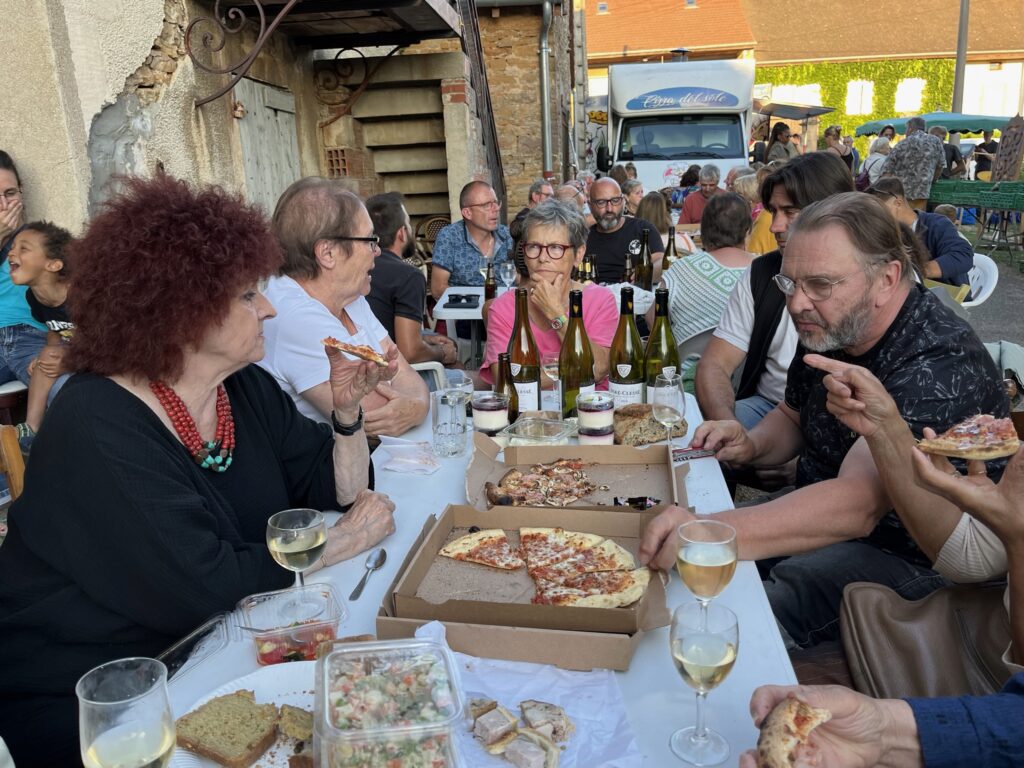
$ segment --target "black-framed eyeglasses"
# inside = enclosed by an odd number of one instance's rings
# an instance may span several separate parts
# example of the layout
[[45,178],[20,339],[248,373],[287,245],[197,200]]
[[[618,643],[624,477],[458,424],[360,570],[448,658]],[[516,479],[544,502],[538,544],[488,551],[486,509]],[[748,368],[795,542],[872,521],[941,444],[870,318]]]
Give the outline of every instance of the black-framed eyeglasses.
[[611,206],[617,206],[624,201],[624,197],[622,195],[606,199],[596,199],[592,201],[592,205],[597,208],[605,208]]
[[858,272],[854,272],[837,279],[832,279],[824,277],[814,277],[794,279],[782,274],[776,274],[773,278],[775,285],[785,296],[790,297],[795,294],[797,287],[801,288],[806,296],[812,301],[825,301],[831,298],[834,286],[844,282]]
[[339,241],[344,241],[363,242],[370,243],[372,248],[379,250],[380,248],[380,237],[376,234],[368,236],[333,236],[331,239]]
[[557,260],[561,259],[567,250],[573,247],[571,244],[564,244],[556,243],[544,244],[533,242],[528,242],[524,244],[524,253],[527,258],[535,259],[539,257],[542,252],[546,252],[549,258],[553,260]]
[[7,200],[14,199],[21,196],[22,192],[21,188],[11,188],[0,192],[0,196]]

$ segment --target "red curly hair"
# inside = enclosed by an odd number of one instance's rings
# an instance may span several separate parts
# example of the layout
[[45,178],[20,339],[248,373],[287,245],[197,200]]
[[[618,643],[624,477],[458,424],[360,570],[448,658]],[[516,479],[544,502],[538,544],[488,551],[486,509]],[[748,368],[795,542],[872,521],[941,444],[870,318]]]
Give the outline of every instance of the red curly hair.
[[103,206],[83,237],[72,245],[72,260],[76,267],[69,288],[69,311],[76,324],[74,343],[68,347],[70,369],[108,375],[142,376],[152,380],[176,381],[183,372],[186,348],[198,345],[209,330],[220,323],[233,299],[244,287],[279,271],[282,256],[263,211],[219,187],[191,188],[187,183],[162,174],[152,179],[122,178],[120,192]]

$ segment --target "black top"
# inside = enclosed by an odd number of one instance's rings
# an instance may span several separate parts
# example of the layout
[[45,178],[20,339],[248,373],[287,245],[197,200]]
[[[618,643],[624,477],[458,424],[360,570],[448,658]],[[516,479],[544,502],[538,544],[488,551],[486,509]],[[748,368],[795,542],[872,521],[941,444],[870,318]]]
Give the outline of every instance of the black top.
[[953,168],[963,160],[962,155],[958,147],[948,143],[943,143],[945,159],[945,167],[941,174],[942,178],[951,178],[951,172]]
[[[111,380],[86,373],[73,376],[55,400],[34,443],[23,495],[11,506],[8,537],[0,549],[0,730],[19,765],[23,764],[13,745],[33,742],[16,715],[19,706],[43,706],[53,713],[65,712],[77,679],[92,666],[124,656],[154,656],[217,612],[231,610],[245,595],[291,586],[295,576],[272,561],[265,543],[265,523],[272,513],[294,507],[336,509],[332,428],[304,418],[267,372],[252,364],[225,380],[235,423],[236,447],[232,466],[222,474],[198,468],[184,447],[141,400]],[[39,718],[33,758],[41,765],[72,764],[44,758],[49,739],[75,731],[76,723],[59,716]]]
[[65,339],[70,338],[74,326],[68,314],[66,301],[58,306],[54,307],[43,304],[35,295],[30,287],[25,294],[33,318],[38,322],[46,326],[49,331],[59,333]]
[[654,226],[645,220],[632,217],[625,217],[622,226],[616,231],[609,233],[603,232],[597,226],[591,227],[586,244],[586,253],[596,255],[595,261],[597,272],[596,283],[619,283],[622,277],[627,249],[630,254],[633,267],[638,263],[641,249],[641,233],[644,228],[649,229],[649,247],[652,254],[665,251],[660,234]]
[[395,341],[395,316],[405,317],[422,326],[426,293],[426,282],[423,274],[391,251],[382,250],[370,272],[371,280],[370,292],[367,296],[367,300],[375,316],[384,327],[391,339]]
[[[976,165],[975,173],[990,171],[992,167],[993,159],[985,156],[975,155]],[[991,141],[979,143],[976,148],[987,152],[994,156],[998,151],[998,141],[994,140],[989,140]]]
[[[940,432],[973,415],[986,412],[1001,418],[1009,415],[1008,402],[996,364],[969,325],[941,304],[931,293],[915,283],[898,315],[879,342],[868,353],[855,357],[840,350],[824,354],[829,357],[869,369],[884,384],[915,436],[920,437],[925,426]],[[844,457],[859,437],[827,411],[823,372],[806,366],[802,357],[809,352],[800,344],[789,369],[785,398],[786,404],[799,412],[804,444],[797,468],[797,487],[837,477]],[[911,560],[930,565],[892,512],[880,522],[868,540]],[[988,462],[990,473],[999,478],[1004,462]]]

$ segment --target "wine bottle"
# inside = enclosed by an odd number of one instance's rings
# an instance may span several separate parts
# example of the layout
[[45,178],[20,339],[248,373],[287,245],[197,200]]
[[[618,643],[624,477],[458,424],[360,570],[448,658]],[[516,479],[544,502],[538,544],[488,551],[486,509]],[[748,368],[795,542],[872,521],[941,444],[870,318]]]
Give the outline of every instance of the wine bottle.
[[649,229],[643,228],[641,238],[641,250],[639,260],[634,272],[634,281],[635,285],[644,290],[651,291],[653,286],[653,264],[649,244]]
[[521,410],[540,410],[540,358],[537,346],[532,333],[528,311],[529,301],[527,288],[517,288],[515,293],[516,305],[514,324],[507,351],[510,357],[510,369],[514,385],[518,395],[518,405]]
[[559,355],[559,377],[561,385],[561,408],[563,418],[569,418],[576,415],[576,400],[579,395],[595,391],[593,352],[583,323],[582,298],[582,290],[571,290],[569,322]]
[[647,343],[644,359],[647,389],[648,393],[655,385],[656,378],[659,374],[672,375],[679,372],[680,366],[677,346],[671,328],[668,312],[669,293],[667,288],[658,288],[655,293],[656,318]]
[[494,276],[492,264],[490,260],[487,261],[486,273],[484,283],[484,300],[487,301],[496,298],[497,290],[497,283]]
[[644,358],[640,336],[635,323],[633,292],[632,288],[622,288],[620,295],[620,319],[610,349],[609,392],[614,396],[616,408],[633,403],[642,403],[644,399],[643,393],[645,378]]
[[621,282],[625,284],[632,284],[634,279],[634,267],[631,254],[628,245],[625,252],[624,266],[624,270],[622,275]]
[[584,256],[582,266],[581,282],[585,285],[594,283],[596,278],[595,272],[596,266],[595,256],[589,253]]
[[677,252],[675,240],[675,227],[670,225],[668,232],[668,241],[665,245],[665,249],[661,264],[661,273],[665,274],[674,262],[680,258]]
[[493,389],[495,393],[505,394],[509,397],[508,412],[508,420],[510,424],[515,423],[519,416],[518,393],[514,384],[511,369],[510,355],[506,352],[498,354],[498,369]]

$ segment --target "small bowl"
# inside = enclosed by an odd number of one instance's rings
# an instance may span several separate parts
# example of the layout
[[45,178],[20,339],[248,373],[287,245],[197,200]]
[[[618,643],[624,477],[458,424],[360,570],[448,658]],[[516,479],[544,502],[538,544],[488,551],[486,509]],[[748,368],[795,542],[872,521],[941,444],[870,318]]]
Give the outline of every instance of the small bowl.
[[332,586],[325,584],[309,584],[304,586],[250,595],[238,603],[241,630],[252,636],[256,648],[257,660],[261,666],[293,661],[314,661],[319,643],[336,640],[338,626],[347,616],[347,611],[337,597]]

